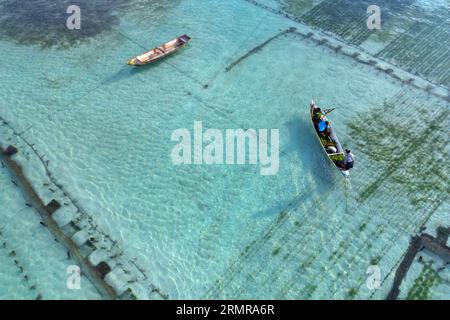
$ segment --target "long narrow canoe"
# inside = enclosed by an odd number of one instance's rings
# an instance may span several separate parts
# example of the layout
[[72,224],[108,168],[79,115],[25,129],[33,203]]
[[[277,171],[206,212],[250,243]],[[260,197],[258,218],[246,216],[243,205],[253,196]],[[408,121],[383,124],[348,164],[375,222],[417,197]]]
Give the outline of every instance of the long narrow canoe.
[[191,39],[188,35],[183,35],[176,38],[156,48],[150,50],[140,55],[129,60],[127,64],[135,66],[140,66],[155,62],[164,58],[172,54],[178,50],[186,46]]
[[[333,164],[345,177],[349,177],[349,171],[345,167],[345,157],[344,150],[337,137],[334,130],[330,123],[329,134],[329,139],[320,136],[314,124],[314,106],[310,106],[310,116],[314,130],[318,139],[321,144],[324,151],[327,157]],[[334,146],[334,150],[332,150]]]

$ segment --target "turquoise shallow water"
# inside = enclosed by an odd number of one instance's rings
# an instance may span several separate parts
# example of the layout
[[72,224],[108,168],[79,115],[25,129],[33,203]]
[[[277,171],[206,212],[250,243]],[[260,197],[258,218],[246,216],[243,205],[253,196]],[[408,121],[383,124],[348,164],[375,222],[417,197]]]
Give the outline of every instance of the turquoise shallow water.
[[[76,218],[94,236],[108,235],[116,241],[120,257],[111,261],[116,279],[108,279],[122,291],[129,283],[139,298],[159,298],[151,289],[155,287],[171,299],[184,298],[383,298],[390,287],[396,266],[408,245],[409,238],[431,214],[430,234],[437,225],[448,225],[448,210],[432,209],[449,187],[440,184],[434,172],[411,177],[416,169],[415,157],[436,161],[424,146],[431,140],[419,140],[435,117],[422,108],[429,104],[448,122],[448,102],[402,84],[383,73],[294,33],[281,35],[226,73],[225,68],[254,47],[292,26],[305,33],[311,31],[308,27],[242,0],[226,1],[181,1],[145,9],[116,8],[120,18],[94,37],[68,48],[41,48],[38,43],[26,46],[2,37],[0,64],[2,70],[0,115],[22,136],[18,138],[7,125],[0,126],[0,144],[16,144],[21,151],[19,159],[40,195],[49,202],[53,197],[68,205],[56,215],[60,222]],[[9,247],[0,251],[2,259],[0,297],[26,299],[41,293],[44,299],[94,299],[100,297],[86,279],[81,291],[65,289],[65,268],[72,263],[64,251],[40,225],[36,214],[27,207],[4,169],[1,173],[2,204],[0,225]],[[263,177],[256,166],[173,166],[170,160],[172,132],[179,128],[191,128],[197,119],[210,128],[280,128],[280,169],[278,175]],[[358,163],[348,184],[324,159],[308,121],[308,104],[312,97],[321,105],[339,108],[330,115],[342,143],[356,152]],[[192,37],[192,43],[180,53],[156,65],[137,70],[124,65],[130,57],[184,32]],[[391,124],[402,120],[402,111],[388,112],[380,110],[385,101],[395,106],[402,105],[410,117],[410,124],[395,136],[390,132]],[[383,278],[381,289],[374,291],[365,287],[367,267],[374,262],[380,266]],[[66,193],[52,186],[43,169],[43,164],[24,141],[29,142],[48,163],[48,168]],[[9,252],[13,249],[38,289],[30,290]],[[373,130],[363,125],[369,116],[384,115],[372,124]],[[259,3],[282,10],[285,5],[266,0]],[[396,150],[385,148],[399,138],[403,139]],[[412,146],[419,146],[411,158],[403,154]],[[122,272],[118,262],[129,266],[130,274]],[[440,287],[438,296],[449,296],[449,291]],[[419,183],[425,174],[430,187]],[[95,228],[87,222],[87,214],[94,220]]]
[[60,244],[56,242],[43,226],[39,224],[39,219],[33,209],[25,206],[21,193],[10,181],[8,174],[3,168],[0,174],[1,188],[0,199],[2,206],[2,215],[0,227],[0,255],[1,259],[0,270],[0,277],[2,285],[0,292],[0,299],[34,299],[40,297],[44,299],[52,299],[56,297],[64,299],[99,299],[100,297],[91,284],[86,279],[82,280],[82,292],[67,290],[66,285],[66,268],[76,263],[67,257],[66,253]]

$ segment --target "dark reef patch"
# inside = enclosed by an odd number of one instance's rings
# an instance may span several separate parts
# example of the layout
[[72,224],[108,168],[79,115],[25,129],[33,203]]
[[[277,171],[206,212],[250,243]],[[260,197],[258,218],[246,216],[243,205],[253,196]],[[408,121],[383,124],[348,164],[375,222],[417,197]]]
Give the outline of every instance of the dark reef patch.
[[[163,11],[176,5],[179,0],[79,0],[75,1],[69,0],[54,1],[50,0],[6,0],[0,4],[0,39],[11,40],[24,45],[37,45],[43,48],[54,48],[63,49],[71,47],[80,42],[86,41],[102,33],[113,29],[119,22],[121,13],[127,10],[133,10],[144,7],[160,15]],[[70,5],[78,5],[81,10],[81,30],[69,30],[66,26],[66,20],[71,15],[65,12]]]

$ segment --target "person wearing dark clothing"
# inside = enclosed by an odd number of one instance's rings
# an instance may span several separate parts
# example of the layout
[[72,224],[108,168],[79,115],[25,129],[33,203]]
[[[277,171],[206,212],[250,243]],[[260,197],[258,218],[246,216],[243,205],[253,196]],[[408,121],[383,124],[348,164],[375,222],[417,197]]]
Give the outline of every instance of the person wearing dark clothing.
[[347,149],[345,151],[345,162],[346,170],[348,170],[352,169],[354,164],[354,160],[355,156],[351,153],[351,150]]

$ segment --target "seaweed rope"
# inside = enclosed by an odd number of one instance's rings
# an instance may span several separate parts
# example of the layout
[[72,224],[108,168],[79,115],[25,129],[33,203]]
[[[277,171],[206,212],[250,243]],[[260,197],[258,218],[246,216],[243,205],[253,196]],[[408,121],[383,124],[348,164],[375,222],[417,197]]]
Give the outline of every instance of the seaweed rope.
[[[30,142],[20,133],[5,119],[0,116],[1,125],[3,125],[10,129],[15,137],[23,141],[39,159],[45,170],[45,174],[53,185],[62,192],[62,195],[70,201],[75,207],[80,215],[72,220],[78,223],[82,220],[86,220],[90,228],[99,234],[101,238],[107,239],[110,243],[110,247],[108,251],[110,255],[107,259],[115,259],[123,255],[123,253],[117,241],[113,239],[107,234],[102,231],[96,224],[92,216],[88,212],[84,210],[71,194],[66,190],[64,186],[57,181],[49,169],[49,160],[44,159],[45,155],[39,153],[34,144]],[[135,267],[139,273],[143,274],[143,279],[133,278],[126,283],[130,284],[142,281],[147,281],[149,278],[145,273],[143,268],[138,266],[137,262],[133,260],[128,261],[124,258],[126,263]],[[157,293],[162,298],[166,300],[170,297],[151,282],[148,286],[150,289],[150,293]],[[119,266],[122,271],[126,274],[130,274],[130,271],[122,264],[124,263],[116,260],[116,266]],[[55,192],[51,188],[48,189],[53,192]],[[101,246],[100,249],[104,249]]]
[[[29,275],[26,273],[22,263],[20,262],[18,257],[17,256],[17,250],[13,249],[10,248],[7,242],[3,239],[2,240],[0,248],[2,248],[7,251],[8,258],[9,257],[10,257],[21,275],[23,275],[21,279],[28,283],[29,283],[30,279]],[[37,284],[33,284],[27,287],[30,291],[35,292],[37,288]],[[2,227],[4,226],[0,227],[0,238],[4,238],[4,227]],[[42,300],[42,295],[43,294],[39,293],[35,296],[35,300]]]
[[[236,45],[236,50],[227,58],[225,62],[226,67],[229,63],[238,52],[241,47],[253,36],[260,27],[265,20],[267,19],[264,15],[258,23],[257,23],[255,27],[243,41],[237,46]],[[206,88],[210,86],[212,82],[214,82],[217,77],[222,71],[222,67],[217,70],[213,76],[208,82],[204,88]]]
[[[354,49],[372,58],[368,61],[359,58],[360,54],[356,53],[351,54],[341,51],[341,53],[352,58],[357,62],[370,65],[378,71],[383,72],[388,76],[400,81],[405,84],[417,89],[422,90],[434,96],[446,101],[450,101],[450,88],[444,85],[426,77],[422,76],[416,72],[412,73],[391,60],[380,57],[378,54],[373,54],[360,46],[356,45],[350,41],[347,41],[341,37],[334,35],[319,27],[315,27],[307,23],[300,18],[292,15],[286,12],[269,7],[254,0],[243,0],[271,13],[282,16],[288,19],[296,22],[303,26],[317,30],[321,32],[323,36],[333,39],[346,46]],[[333,47],[327,39],[317,40],[309,36],[314,34],[310,33],[307,35],[297,32],[296,33],[314,41],[321,45],[327,44],[325,45],[336,52],[341,50],[342,46]],[[391,66],[392,66],[406,74],[410,75],[409,79],[402,79],[392,68],[385,69],[377,65],[377,60]],[[414,82],[415,79],[419,79],[429,84],[425,87]],[[447,95],[434,91],[437,88],[446,91]]]
[[288,33],[293,33],[296,29],[295,27],[291,27],[278,33],[270,38],[264,42],[253,48],[245,54],[240,57],[225,68],[225,71],[228,72],[241,62],[250,56],[260,51],[267,45],[272,41],[279,37]]
[[353,190],[352,189],[351,181],[350,178],[345,178],[345,188],[344,194],[345,208],[345,212],[348,216],[349,212],[348,203],[349,191]]

